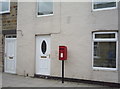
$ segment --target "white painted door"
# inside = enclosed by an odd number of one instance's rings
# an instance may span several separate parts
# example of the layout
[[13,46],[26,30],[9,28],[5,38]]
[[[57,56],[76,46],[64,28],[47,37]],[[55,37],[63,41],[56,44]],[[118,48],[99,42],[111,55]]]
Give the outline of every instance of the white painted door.
[[36,39],[36,74],[45,75],[50,75],[50,36],[37,36]]
[[16,72],[16,38],[5,38],[5,60],[4,64],[5,62],[4,67],[4,72],[8,73],[12,73],[15,74]]

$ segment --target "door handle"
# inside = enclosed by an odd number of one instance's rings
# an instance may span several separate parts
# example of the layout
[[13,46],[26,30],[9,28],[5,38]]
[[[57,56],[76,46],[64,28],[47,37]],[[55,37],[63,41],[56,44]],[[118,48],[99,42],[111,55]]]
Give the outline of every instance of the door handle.
[[45,56],[48,58],[50,58],[50,54],[49,54]]
[[50,59],[50,55],[49,53],[49,57]]

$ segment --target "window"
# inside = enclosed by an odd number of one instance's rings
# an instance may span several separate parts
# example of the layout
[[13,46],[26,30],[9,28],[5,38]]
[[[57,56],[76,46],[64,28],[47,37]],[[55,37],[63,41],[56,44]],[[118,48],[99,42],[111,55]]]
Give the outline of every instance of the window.
[[10,12],[10,0],[1,0],[0,3],[0,13],[6,13]]
[[43,54],[45,54],[47,50],[47,44],[45,40],[44,39],[41,46],[41,50]]
[[52,15],[53,13],[53,0],[45,0],[47,1],[43,0],[38,0],[37,4],[38,2],[38,8],[37,15],[39,16]]
[[117,36],[117,32],[96,32],[94,33],[93,34],[93,68],[96,69],[111,69],[116,70],[117,68],[117,55],[118,57],[117,52],[118,41]]
[[117,1],[115,0],[93,0],[93,11],[100,10],[102,10],[113,9],[117,7]]

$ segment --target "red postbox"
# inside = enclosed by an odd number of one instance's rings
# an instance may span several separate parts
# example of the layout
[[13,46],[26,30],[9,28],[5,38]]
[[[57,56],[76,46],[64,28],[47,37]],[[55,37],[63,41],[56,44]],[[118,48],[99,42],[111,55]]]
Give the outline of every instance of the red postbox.
[[67,47],[65,46],[59,46],[59,60],[67,60]]

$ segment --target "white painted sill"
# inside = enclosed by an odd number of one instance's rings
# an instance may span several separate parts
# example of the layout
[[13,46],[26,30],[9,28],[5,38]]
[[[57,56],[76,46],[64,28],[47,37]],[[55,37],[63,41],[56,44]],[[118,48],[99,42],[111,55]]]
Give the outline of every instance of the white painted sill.
[[117,9],[117,7],[110,7],[112,8],[108,8],[96,9],[92,9],[93,12],[97,11],[101,11],[112,10]]
[[117,72],[118,71],[117,68],[107,68],[97,67],[93,67],[93,71],[110,71]]
[[0,12],[1,16],[3,14],[7,14],[11,12],[9,11],[3,11],[5,12]]
[[37,17],[45,17],[54,16],[54,14],[50,14],[46,15],[37,15]]

